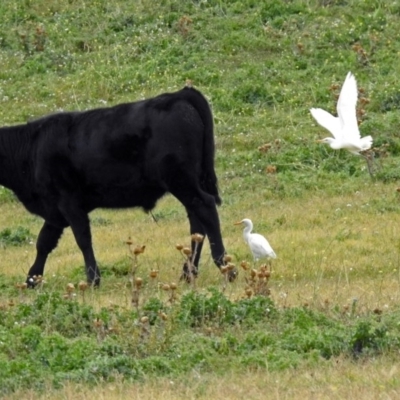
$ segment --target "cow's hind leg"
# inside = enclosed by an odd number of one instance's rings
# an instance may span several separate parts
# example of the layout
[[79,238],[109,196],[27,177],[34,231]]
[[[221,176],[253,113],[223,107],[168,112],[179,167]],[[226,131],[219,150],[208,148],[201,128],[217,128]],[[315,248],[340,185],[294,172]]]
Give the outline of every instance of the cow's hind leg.
[[36,283],[37,279],[35,277],[43,276],[46,261],[49,254],[57,245],[60,238],[63,232],[64,227],[56,226],[52,225],[47,222],[45,222],[39,234],[36,245],[37,252],[35,260],[28,273],[27,281],[28,287],[34,287]]
[[[224,259],[225,251],[221,234],[219,218],[215,201],[213,196],[199,189],[181,185],[169,190],[185,207],[187,209],[191,225],[191,230],[198,227],[202,226],[205,233],[209,240],[213,259],[215,264],[219,267],[224,264]],[[200,251],[198,251],[198,255],[197,264],[200,257]]]
[[70,199],[66,199],[60,206],[61,211],[71,227],[76,241],[83,255],[84,259],[87,279],[88,283],[94,286],[100,286],[100,274],[94,254],[92,243],[90,225],[90,221],[87,213]]

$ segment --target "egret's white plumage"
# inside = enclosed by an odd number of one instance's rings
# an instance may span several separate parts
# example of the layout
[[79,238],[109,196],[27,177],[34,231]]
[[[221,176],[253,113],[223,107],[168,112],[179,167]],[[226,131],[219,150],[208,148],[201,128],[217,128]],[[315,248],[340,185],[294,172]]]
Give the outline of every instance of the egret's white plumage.
[[251,220],[246,218],[236,223],[236,225],[243,224],[245,227],[243,231],[243,236],[245,241],[249,246],[252,252],[254,259],[257,260],[264,257],[271,258],[275,258],[277,257],[274,251],[265,237],[259,234],[255,233],[251,233],[253,228],[253,224]]
[[317,108],[311,108],[310,112],[319,125],[330,131],[333,137],[327,137],[319,142],[329,144],[331,148],[336,150],[341,149],[345,149],[354,154],[358,155],[360,151],[364,151],[370,149],[373,141],[372,137],[368,136],[361,138],[359,130],[356,112],[356,108],[358,93],[356,80],[353,74],[349,72],[342,87],[337,104],[337,110],[338,116],[335,117],[323,109]]

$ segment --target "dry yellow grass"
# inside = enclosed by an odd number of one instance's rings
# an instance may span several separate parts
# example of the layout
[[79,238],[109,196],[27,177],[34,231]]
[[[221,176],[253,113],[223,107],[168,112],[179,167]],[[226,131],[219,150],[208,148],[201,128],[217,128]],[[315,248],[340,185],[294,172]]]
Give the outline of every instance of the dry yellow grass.
[[[273,262],[273,273],[271,281],[272,296],[278,305],[304,305],[327,308],[334,304],[349,305],[356,299],[359,308],[388,308],[399,303],[400,273],[399,257],[400,217],[396,212],[378,212],[376,202],[389,205],[400,200],[394,186],[368,182],[353,194],[340,197],[330,197],[314,195],[303,199],[267,199],[253,192],[232,206],[223,206],[219,209],[225,246],[238,265],[243,258],[252,262],[249,249],[243,241],[241,229],[232,224],[240,218],[247,217],[254,219],[255,230],[267,236],[279,258]],[[156,211],[161,217],[157,223],[148,215],[139,210],[95,210],[91,216],[94,221],[92,231],[95,253],[100,264],[112,265],[128,257],[128,249],[125,240],[130,236],[135,244],[146,245],[145,253],[139,256],[139,275],[147,278],[151,269],[159,270],[158,281],[165,282],[178,281],[183,259],[175,248],[176,243],[189,244],[188,224],[183,207],[169,195],[161,201]],[[45,272],[45,278],[68,276],[70,270],[84,264],[70,229],[66,229],[57,249],[50,255]],[[35,246],[7,247],[1,249],[0,273],[14,276],[18,279],[23,279],[35,255]],[[37,234],[42,222],[27,213],[20,204],[2,205],[0,228],[22,225],[28,227],[32,233]],[[204,247],[197,287],[201,288],[223,284],[222,276],[211,261],[208,243]],[[121,287],[125,287],[127,282],[122,278],[112,283],[105,276],[102,290],[95,296],[97,301],[125,302],[127,298],[121,299]],[[227,288],[227,294],[240,297],[244,287],[244,272],[240,271],[239,280]],[[259,230],[262,223],[267,224],[269,231]],[[98,224],[98,220],[108,221],[106,225]]]
[[400,398],[400,390],[399,367],[393,358],[383,357],[378,359],[355,363],[347,359],[335,359],[323,362],[319,367],[311,367],[270,373],[264,370],[249,371],[242,373],[233,372],[229,371],[222,377],[207,374],[203,375],[195,372],[188,376],[183,376],[178,379],[169,379],[165,378],[134,384],[130,384],[117,379],[114,383],[100,384],[95,387],[90,387],[73,384],[67,384],[60,390],[49,389],[40,395],[36,392],[21,392],[11,396],[9,400],[20,399],[85,400],[89,399],[108,400],[127,399],[146,400],[216,399],[237,400],[247,399],[256,400],[275,399],[340,400],[344,399],[371,400],[383,399],[387,400]]

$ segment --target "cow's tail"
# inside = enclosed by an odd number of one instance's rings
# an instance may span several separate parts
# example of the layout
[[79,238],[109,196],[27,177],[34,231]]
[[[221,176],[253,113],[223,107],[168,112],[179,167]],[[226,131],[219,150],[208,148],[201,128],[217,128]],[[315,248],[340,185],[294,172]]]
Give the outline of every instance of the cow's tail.
[[213,118],[210,106],[208,102],[202,94],[197,90],[191,87],[185,87],[182,91],[186,100],[197,110],[204,124],[204,137],[202,159],[201,188],[214,197],[217,205],[220,205],[222,201],[219,195],[217,177],[215,173],[214,162],[215,150]]

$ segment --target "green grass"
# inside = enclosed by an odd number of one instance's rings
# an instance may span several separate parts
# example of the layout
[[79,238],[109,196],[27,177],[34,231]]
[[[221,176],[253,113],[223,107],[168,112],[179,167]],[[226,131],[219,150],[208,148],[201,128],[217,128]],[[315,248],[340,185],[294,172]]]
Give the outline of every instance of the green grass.
[[[2,307],[0,327],[2,356],[0,362],[2,373],[0,380],[2,395],[25,388],[41,390],[50,381],[56,387],[61,387],[65,381],[87,383],[113,380],[118,374],[128,381],[134,381],[158,377],[181,376],[193,370],[203,373],[223,373],[225,362],[232,362],[232,369],[265,368],[272,372],[293,368],[306,363],[316,365],[322,360],[341,355],[364,359],[382,354],[399,351],[400,346],[399,315],[398,311],[389,314],[361,317],[355,304],[344,314],[337,307],[329,315],[306,308],[290,308],[277,310],[270,298],[259,296],[232,302],[216,288],[210,288],[207,293],[188,292],[175,304],[169,305],[158,297],[151,298],[141,306],[140,312],[112,307],[104,307],[98,310],[86,304],[50,291],[22,294],[24,301]],[[160,313],[167,316],[164,321]]]
[[[400,5],[377,0],[207,1],[142,1],[2,0],[0,4],[0,125],[17,124],[59,110],[81,110],[135,100],[182,88],[188,78],[209,98],[215,116],[216,166],[223,203],[220,213],[224,241],[236,264],[250,255],[234,222],[248,216],[254,220],[257,231],[267,236],[278,255],[269,284],[271,295],[244,298],[247,277],[242,271],[237,282],[227,287],[205,249],[196,290],[178,285],[178,298],[172,304],[158,285],[178,280],[182,261],[174,244],[188,242],[185,211],[176,200],[166,197],[153,212],[158,224],[139,211],[96,210],[91,216],[95,249],[104,276],[102,289],[65,297],[66,284],[84,279],[82,258],[69,229],[49,259],[43,288],[31,293],[19,288],[35,256],[34,241],[41,225],[40,219],[27,213],[12,193],[0,186],[0,389],[5,396],[31,389],[37,394],[72,383],[87,385],[120,380],[150,382],[161,379],[189,379],[191,374],[215,372],[223,382],[227,373],[221,366],[229,365],[234,378],[260,370],[284,375],[306,367],[315,370],[327,360],[350,358],[350,368],[361,372],[362,363],[380,358],[391,371],[393,355],[399,351],[399,215],[400,93],[398,88],[400,43],[397,39],[400,20]],[[363,135],[372,134],[378,171],[370,178],[363,159],[319,145],[315,140],[329,135],[310,118],[309,107],[320,107],[335,113],[336,97],[348,71],[355,73],[361,91],[358,109],[364,109],[360,129]],[[124,242],[130,235],[137,245],[147,244],[137,274],[143,278],[140,306],[132,308],[130,278],[132,263]],[[148,277],[152,269],[160,271],[156,283]],[[141,317],[148,316],[151,324],[144,328]],[[398,391],[399,381],[393,378],[391,388]],[[381,389],[378,381],[370,379],[377,392]],[[345,390],[349,381],[334,383]],[[266,153],[258,149],[267,143],[271,145]],[[159,314],[169,315],[165,322]]]

